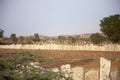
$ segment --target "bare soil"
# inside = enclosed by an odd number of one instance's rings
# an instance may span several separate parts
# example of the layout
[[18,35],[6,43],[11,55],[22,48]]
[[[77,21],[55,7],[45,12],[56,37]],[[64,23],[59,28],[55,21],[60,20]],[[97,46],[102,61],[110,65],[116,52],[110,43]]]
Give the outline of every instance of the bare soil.
[[28,51],[38,53],[34,56],[36,56],[36,58],[41,58],[53,60],[53,62],[51,63],[43,64],[39,65],[46,68],[61,67],[59,66],[66,64],[71,64],[72,67],[81,66],[87,69],[96,68],[94,69],[99,69],[100,63],[99,65],[100,61],[100,57],[103,57],[111,60],[112,61],[112,65],[111,69],[113,70],[119,67],[120,67],[120,52],[116,52],[102,51],[76,51],[70,50],[72,51],[68,50],[70,51],[65,50],[67,51],[63,50],[23,50],[7,49],[0,49],[0,57],[7,57],[11,55],[12,54],[16,53],[18,51]]

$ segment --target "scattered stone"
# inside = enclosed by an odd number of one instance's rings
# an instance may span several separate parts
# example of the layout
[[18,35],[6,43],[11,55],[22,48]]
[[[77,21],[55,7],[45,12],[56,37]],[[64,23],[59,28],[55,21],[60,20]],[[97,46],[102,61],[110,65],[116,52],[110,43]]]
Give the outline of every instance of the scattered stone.
[[87,71],[84,76],[84,69],[83,67],[75,67],[71,69],[71,65],[69,64],[62,65],[60,68],[60,71],[59,68],[56,68],[46,69],[39,66],[39,62],[32,62],[27,65],[18,64],[14,67],[16,67],[16,71],[14,72],[20,72],[20,74],[22,74],[21,70],[23,69],[21,68],[26,68],[28,69],[28,72],[31,73],[31,71],[29,71],[30,70],[32,69],[30,68],[38,68],[42,70],[41,73],[42,74],[44,74],[48,72],[46,71],[51,71],[60,73],[64,74],[65,78],[59,79],[62,80],[117,80],[118,75],[118,71],[112,71],[110,74],[111,62],[111,61],[104,58],[100,58],[100,74],[99,76],[99,71],[93,69],[88,71],[88,73]]
[[51,70],[54,72],[58,72],[61,71],[57,68],[52,68]]
[[66,67],[67,66],[63,65],[61,67],[61,72],[64,73],[65,73],[66,69]]
[[70,64],[65,64],[67,65],[62,65],[61,68],[61,72],[64,73],[68,74],[72,72]]
[[28,64],[32,66],[35,68],[40,68],[39,63],[40,62],[32,62]]
[[22,65],[20,64],[19,64],[15,65],[16,70],[17,69],[20,69]]
[[67,79],[70,78],[72,78],[72,74],[71,65],[69,64],[65,64],[67,65],[62,65],[61,67],[61,71],[65,76]]

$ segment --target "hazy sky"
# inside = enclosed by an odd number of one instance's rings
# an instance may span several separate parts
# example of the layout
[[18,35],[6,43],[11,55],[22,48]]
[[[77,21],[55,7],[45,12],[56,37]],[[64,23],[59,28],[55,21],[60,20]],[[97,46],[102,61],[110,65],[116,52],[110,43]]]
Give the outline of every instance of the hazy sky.
[[41,35],[53,36],[60,35],[65,34],[63,35],[74,34],[89,33],[100,32],[100,26],[99,28],[100,20],[104,17],[115,14],[120,14],[120,0],[0,0],[0,28],[4,30],[5,31],[5,35],[8,36],[12,33],[16,33],[18,35],[16,36],[23,35],[33,35],[34,33],[38,33]]

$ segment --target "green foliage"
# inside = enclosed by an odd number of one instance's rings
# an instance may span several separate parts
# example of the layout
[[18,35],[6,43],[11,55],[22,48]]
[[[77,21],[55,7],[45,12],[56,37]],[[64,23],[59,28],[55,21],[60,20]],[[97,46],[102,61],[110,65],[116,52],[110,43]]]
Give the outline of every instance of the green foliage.
[[4,32],[1,28],[0,30],[0,38],[3,38],[3,34]]
[[24,36],[20,36],[19,38],[22,42],[24,40]]
[[65,75],[61,76],[63,74],[59,73],[56,73],[49,70],[47,71],[46,69],[45,71],[35,68],[33,68],[29,71],[33,71],[30,73],[26,71],[23,72],[23,76],[25,79],[26,80],[55,80],[53,79],[58,80],[64,76]]
[[29,36],[25,38],[25,40],[26,44],[32,44],[34,40],[34,36]]
[[71,36],[69,36],[68,39],[68,43],[70,44],[74,44],[75,43],[77,39],[75,37]]
[[23,44],[25,43],[25,37],[24,36],[20,36],[18,39],[18,43]]
[[14,43],[18,42],[17,41],[16,33],[15,35],[14,33],[10,35],[10,37],[13,42]]
[[[29,51],[21,52],[22,51],[18,52],[6,58],[4,58],[0,57],[0,80],[59,80],[60,78],[64,78],[64,75],[61,73],[60,72],[56,73],[50,70],[43,69],[39,68],[35,68],[31,65],[29,65],[29,61],[35,62],[33,61],[39,61],[39,59],[36,59],[34,54],[36,53],[28,52]],[[41,62],[45,62],[47,63],[49,62],[48,59],[44,59],[42,60],[41,61]],[[20,68],[16,68],[16,67],[18,64]],[[22,67],[23,66],[25,67]]]
[[61,45],[62,44],[65,42],[66,38],[67,37],[62,36],[58,36],[58,39]]
[[91,34],[90,38],[92,43],[97,44],[99,44],[103,42],[104,40],[105,42],[105,37],[102,36],[98,33],[94,33],[96,34]]
[[2,71],[7,67],[4,65],[4,61],[2,60],[0,60],[0,71]]
[[101,20],[100,27],[101,27],[101,31],[107,36],[110,41],[115,42],[120,42],[120,15],[119,14],[115,14],[117,15],[113,15],[108,17],[103,18],[103,20]]
[[36,42],[40,41],[39,36],[38,32],[37,34],[36,32],[34,35],[34,41]]
[[14,63],[16,64],[20,64],[27,63],[29,61],[34,61],[35,59],[35,55],[34,57],[33,53],[29,52],[17,52],[15,56],[14,57]]
[[14,77],[15,73],[11,70],[13,70],[13,65],[11,61],[10,63],[10,61],[3,58],[0,58],[0,80],[15,80]]
[[0,71],[2,71],[6,69],[6,68],[12,70],[13,68],[13,62],[10,61],[10,59],[6,60],[7,59],[0,59]]
[[1,28],[0,30],[0,44],[3,44],[3,34],[4,32]]

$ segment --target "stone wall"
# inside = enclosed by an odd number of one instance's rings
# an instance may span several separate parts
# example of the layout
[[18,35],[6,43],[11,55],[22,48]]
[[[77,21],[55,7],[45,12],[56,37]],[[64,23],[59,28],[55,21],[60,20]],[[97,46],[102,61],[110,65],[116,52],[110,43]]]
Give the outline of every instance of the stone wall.
[[85,73],[85,80],[99,80],[99,71],[94,69],[90,70],[89,71]]
[[100,59],[100,69],[96,69],[92,68],[88,70],[84,70],[86,69],[83,67],[75,67],[71,68],[70,64],[63,65],[61,66],[61,70],[56,70],[59,71],[60,71],[66,75],[66,78],[72,77],[71,78],[66,80],[72,80],[70,79],[75,80],[119,80],[117,76],[118,76],[118,71],[115,70],[111,71],[111,60],[106,59],[102,57]]
[[48,50],[83,50],[98,51],[120,51],[120,45],[118,44],[107,44],[100,46],[95,45],[91,44],[81,45],[64,45],[52,44],[48,44],[38,45],[34,44],[28,45],[29,44],[23,45],[19,44],[15,45],[14,44],[12,45],[0,45],[0,48],[17,49],[38,49],[45,50],[43,49]]
[[76,68],[72,68],[73,74],[73,80],[83,80],[84,78],[84,68],[82,67],[74,67]]
[[85,70],[85,68],[81,66],[82,67],[73,67],[72,69],[70,64],[68,64],[62,65],[60,71],[59,68],[55,69],[57,68],[51,69],[55,72],[59,72],[59,71],[64,74],[65,74],[66,79],[64,80],[117,80],[117,76],[118,72],[114,70],[115,71],[111,71],[111,60],[106,59],[102,57],[100,59],[100,69],[96,69],[92,68],[88,70]]
[[111,65],[111,61],[101,57],[100,60],[100,80],[110,80],[110,71]]

